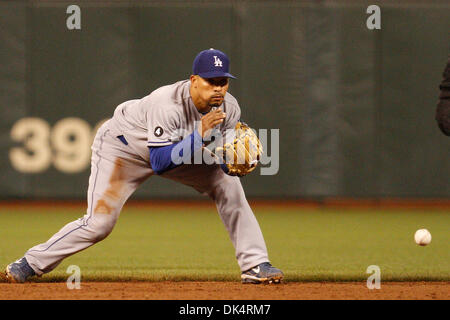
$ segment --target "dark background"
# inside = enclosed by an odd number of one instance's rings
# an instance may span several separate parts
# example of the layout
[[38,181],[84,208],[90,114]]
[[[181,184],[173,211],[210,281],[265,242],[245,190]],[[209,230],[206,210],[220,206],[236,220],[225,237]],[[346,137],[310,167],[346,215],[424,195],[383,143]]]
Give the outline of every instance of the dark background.
[[[10,138],[11,127],[22,117],[39,117],[53,126],[60,118],[75,117],[83,119],[93,126],[101,120],[111,117],[116,106],[126,100],[142,97],[159,87],[189,77],[193,59],[199,51],[213,47],[227,53],[231,61],[231,72],[239,78],[231,82],[230,91],[240,102],[243,118],[252,128],[280,129],[280,167],[277,175],[263,176],[258,169],[242,180],[248,198],[278,198],[315,199],[325,197],[382,198],[450,198],[450,140],[439,131],[434,118],[442,75],[450,49],[450,7],[448,1],[381,1],[374,3],[363,1],[221,1],[10,1],[0,3],[0,165],[0,199],[34,199],[38,198],[85,199],[90,168],[72,175],[59,171],[52,165],[40,173],[20,173],[10,164],[9,151],[20,144]],[[199,194],[187,187],[154,176],[132,195],[136,199],[173,198],[198,198]],[[381,30],[369,30],[366,26],[367,8],[372,3],[381,7]],[[66,7],[74,3],[81,8],[81,30],[68,30]]]

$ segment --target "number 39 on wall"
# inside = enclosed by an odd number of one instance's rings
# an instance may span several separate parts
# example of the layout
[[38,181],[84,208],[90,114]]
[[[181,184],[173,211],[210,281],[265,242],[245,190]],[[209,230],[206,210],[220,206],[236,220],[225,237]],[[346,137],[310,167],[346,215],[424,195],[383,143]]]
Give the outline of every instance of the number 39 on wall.
[[39,173],[48,169],[52,163],[56,169],[65,173],[74,173],[84,171],[88,166],[90,162],[91,150],[91,145],[96,132],[106,119],[101,121],[92,129],[89,124],[85,120],[73,117],[61,119],[51,128],[48,122],[40,118],[29,117],[18,120],[13,126],[11,130],[11,139],[15,142],[23,144],[10,149],[9,156],[12,165],[17,171],[25,173]]

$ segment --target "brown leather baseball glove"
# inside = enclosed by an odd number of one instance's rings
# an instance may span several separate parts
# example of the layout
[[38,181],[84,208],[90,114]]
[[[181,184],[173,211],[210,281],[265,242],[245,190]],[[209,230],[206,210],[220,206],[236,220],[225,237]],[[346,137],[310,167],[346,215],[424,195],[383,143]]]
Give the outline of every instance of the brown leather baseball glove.
[[239,121],[235,127],[235,136],[232,142],[225,143],[222,147],[216,148],[216,154],[223,158],[223,164],[221,164],[222,169],[229,175],[242,177],[253,171],[256,167],[260,159],[260,157],[263,152],[262,144],[253,130],[245,123]]

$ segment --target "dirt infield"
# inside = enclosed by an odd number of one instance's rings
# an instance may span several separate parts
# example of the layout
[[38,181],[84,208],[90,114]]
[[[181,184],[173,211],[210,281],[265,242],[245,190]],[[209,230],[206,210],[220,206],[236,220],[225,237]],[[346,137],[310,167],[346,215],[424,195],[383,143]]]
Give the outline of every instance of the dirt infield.
[[30,283],[22,284],[0,283],[0,300],[7,300],[417,300],[450,300],[450,282],[386,282],[381,284],[381,288],[370,290],[366,287],[366,283],[352,282],[339,283],[321,282],[310,282],[306,283],[290,282],[274,285],[244,285],[237,282],[85,282],[81,282],[81,289],[68,289],[66,283]]

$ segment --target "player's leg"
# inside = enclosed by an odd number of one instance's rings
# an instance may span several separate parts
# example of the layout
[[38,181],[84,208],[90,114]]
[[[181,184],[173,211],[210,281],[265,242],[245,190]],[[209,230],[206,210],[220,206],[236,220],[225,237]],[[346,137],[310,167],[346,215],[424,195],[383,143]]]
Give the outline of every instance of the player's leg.
[[201,193],[207,195],[214,200],[219,214],[228,232],[230,238],[234,246],[236,258],[242,272],[243,282],[258,283],[268,281],[273,281],[277,282],[283,278],[283,274],[279,269],[275,268],[270,265],[266,246],[261,229],[254,214],[249,205],[247,200],[239,178],[226,175],[218,166],[196,165],[184,165],[164,173],[162,176],[182,183],[191,186]]
[[241,279],[243,283],[280,282],[284,276],[281,271],[270,264],[266,247],[262,232],[256,218],[249,205],[239,178],[226,175],[219,172],[216,182],[208,194],[215,202],[221,218],[225,226],[234,245],[237,260],[242,272]]
[[212,189],[207,193],[215,202],[219,214],[228,232],[235,249],[236,258],[241,270],[244,271],[269,260],[266,246],[260,226],[247,201],[241,184],[239,178],[224,175]]
[[145,165],[144,161],[134,156],[126,148],[117,138],[109,134],[107,126],[103,126],[98,132],[94,141],[92,149],[91,174],[89,180],[89,186],[87,195],[88,205],[86,214],[81,218],[66,225],[55,234],[46,242],[33,247],[26,252],[24,258],[36,275],[41,275],[49,272],[58,266],[64,258],[87,248],[107,237],[114,227],[124,203],[140,184],[151,174],[151,170]]

